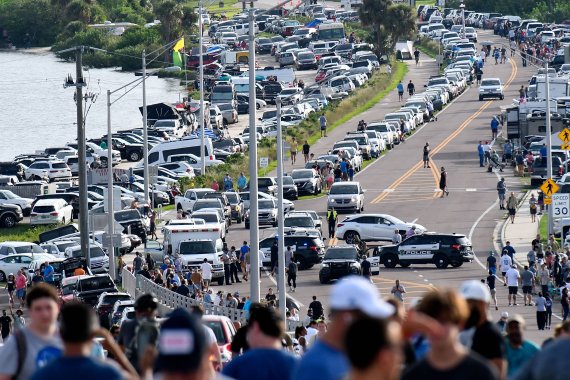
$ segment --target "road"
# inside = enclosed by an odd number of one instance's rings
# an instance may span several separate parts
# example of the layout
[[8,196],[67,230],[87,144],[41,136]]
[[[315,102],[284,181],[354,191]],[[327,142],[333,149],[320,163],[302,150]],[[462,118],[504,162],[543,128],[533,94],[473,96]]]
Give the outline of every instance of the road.
[[[432,286],[457,288],[464,280],[486,278],[484,263],[489,251],[494,249],[495,229],[505,216],[496,203],[496,184],[500,175],[479,167],[476,147],[479,141],[491,139],[490,118],[500,112],[500,106],[509,104],[518,94],[517,89],[529,79],[533,72],[533,68],[522,68],[519,61],[510,60],[507,64],[500,65],[486,64],[484,77],[499,77],[505,84],[505,100],[478,101],[478,89],[474,85],[439,114],[436,122],[427,124],[404,143],[355,176],[366,191],[365,212],[391,214],[403,220],[418,222],[433,231],[464,234],[471,238],[477,258],[473,263],[468,263],[459,268],[440,270],[431,265],[414,265],[409,268],[381,269],[380,275],[372,279],[384,296],[388,295],[394,281],[398,278],[407,289],[406,300],[407,305]],[[383,115],[399,107],[396,93],[392,93],[372,109],[339,127],[311,148],[316,155],[321,154],[348,131],[354,129],[361,118],[367,121],[381,120]],[[299,273],[297,292],[291,295],[306,306],[314,294],[326,304],[331,285],[321,285],[318,280],[318,266]],[[419,66],[411,65],[406,81],[412,79],[419,89],[434,72],[434,60],[422,59]],[[499,283],[497,295],[499,300],[500,311],[491,310],[493,320],[498,320],[500,312],[520,313],[530,321],[534,321],[534,308],[522,307],[505,308],[507,293]],[[296,201],[296,210],[313,209],[324,215],[326,210],[326,196],[316,199]],[[249,241],[249,231],[240,226],[233,225],[228,237],[228,244],[239,247],[242,241]],[[442,199],[438,191],[439,169],[444,166],[448,174],[449,196]],[[509,190],[517,192],[523,187],[510,170],[505,170],[504,176]],[[427,142],[431,145],[431,169],[424,169],[421,161],[423,145]],[[275,287],[275,280],[264,273],[261,280],[262,298],[269,287]],[[232,290],[246,295],[249,291],[249,284],[231,285]],[[500,41],[489,32],[480,32],[480,38]],[[261,228],[260,238],[273,235],[275,230]],[[533,331],[530,336],[539,339],[538,332]],[[291,170],[291,165],[287,162],[285,170]],[[325,244],[336,244],[335,238]]]

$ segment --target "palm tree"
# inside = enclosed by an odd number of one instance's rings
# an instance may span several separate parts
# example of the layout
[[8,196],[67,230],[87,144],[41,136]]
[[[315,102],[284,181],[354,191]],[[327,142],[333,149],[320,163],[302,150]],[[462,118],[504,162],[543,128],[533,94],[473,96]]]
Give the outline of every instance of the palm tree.
[[374,37],[376,44],[376,48],[380,54],[385,48],[388,40],[389,34],[387,31],[388,13],[388,9],[392,4],[392,0],[364,0],[360,10],[360,18],[363,25],[372,27]]
[[155,10],[156,17],[161,21],[161,29],[164,39],[169,42],[178,37],[182,18],[184,15],[181,5],[175,1],[171,0],[165,0],[158,5]]
[[391,47],[394,48],[395,44],[402,38],[410,36],[412,32],[416,30],[415,17],[415,13],[409,5],[401,4],[389,6],[387,14],[388,14],[387,20],[390,24],[389,28],[391,36]]

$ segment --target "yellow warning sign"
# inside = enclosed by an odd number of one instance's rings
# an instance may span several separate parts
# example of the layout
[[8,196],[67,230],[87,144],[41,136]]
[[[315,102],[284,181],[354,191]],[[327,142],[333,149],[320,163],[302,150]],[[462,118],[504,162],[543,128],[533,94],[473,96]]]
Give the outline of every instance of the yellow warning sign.
[[550,197],[551,195],[555,193],[559,190],[559,186],[551,179],[547,179],[541,186],[540,188],[544,194],[546,199],[546,196]]
[[552,203],[552,198],[549,196],[545,196],[544,199],[544,205],[551,205]]
[[561,145],[561,149],[564,150],[570,150],[570,143],[564,143]]
[[[564,128],[558,135],[558,136],[564,143],[569,143],[570,141],[570,129],[566,128]],[[563,144],[565,145],[567,144]]]

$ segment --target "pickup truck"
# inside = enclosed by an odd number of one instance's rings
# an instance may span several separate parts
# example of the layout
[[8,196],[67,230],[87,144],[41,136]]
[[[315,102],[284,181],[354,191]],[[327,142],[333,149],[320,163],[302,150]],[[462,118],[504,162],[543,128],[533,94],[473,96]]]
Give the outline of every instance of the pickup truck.
[[[98,145],[92,142],[86,142],[86,147],[91,153],[95,154],[100,157],[102,167],[107,167],[108,157],[108,149],[103,149]],[[121,161],[121,151],[114,149],[112,151],[112,165],[119,164]]]
[[[533,164],[531,174],[530,176],[531,180],[531,186],[540,186],[548,177],[546,160],[544,160],[541,158],[536,158]],[[563,164],[561,158],[553,155],[552,160],[552,177],[557,178],[563,175]]]
[[176,196],[175,201],[176,209],[181,210],[185,212],[191,212],[194,204],[197,200],[201,199],[208,193],[214,192],[214,190],[210,188],[197,188],[195,189],[190,189],[185,191],[184,195]]

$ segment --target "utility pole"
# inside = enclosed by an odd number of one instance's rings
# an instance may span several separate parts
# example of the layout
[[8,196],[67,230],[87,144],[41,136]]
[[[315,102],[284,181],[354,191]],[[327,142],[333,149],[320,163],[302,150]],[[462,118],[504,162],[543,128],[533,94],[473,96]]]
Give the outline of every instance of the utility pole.
[[[148,155],[148,117],[147,113],[146,92],[146,81],[147,77],[146,68],[146,52],[147,51],[143,50],[142,55],[142,73],[143,77],[142,81],[143,99],[143,167],[144,187],[144,191],[145,203],[149,204],[149,178]],[[151,208],[154,206],[150,204]]]
[[201,175],[205,175],[206,169],[205,144],[204,117],[205,119],[204,110],[204,82],[203,47],[203,22],[202,20],[203,4],[202,0],[201,0],[199,10],[200,14],[199,19],[199,68],[200,104],[200,109],[199,113],[200,117],[200,165]]
[[107,251],[109,258],[109,271],[112,279],[116,280],[117,275],[115,267],[115,256],[114,241],[113,241],[115,233],[114,228],[114,210],[113,206],[114,200],[114,185],[113,181],[112,156],[112,140],[111,117],[111,91],[107,89],[107,127],[108,163],[107,167],[108,173],[107,199],[108,227],[108,247]]
[[[547,155],[547,165],[548,179],[552,181],[552,141],[551,134],[552,136],[551,118],[550,95],[549,81],[548,66],[548,62],[546,59],[544,62],[545,69],[546,103],[546,133]],[[548,231],[549,237],[553,232],[553,209],[552,204],[548,204]]]
[[283,194],[283,139],[281,123],[281,100],[278,96],[276,99],[277,115],[277,176],[278,192],[277,196],[278,200],[278,227],[277,231],[278,255],[278,276],[277,283],[279,298],[279,313],[284,321],[286,321],[286,293],[285,275],[286,267],[285,269],[284,245],[285,241],[284,230],[284,217]]
[[250,250],[251,290],[250,294],[252,302],[259,302],[260,298],[260,278],[259,255],[259,238],[258,223],[259,219],[258,212],[258,184],[257,161],[257,143],[256,120],[256,112],[255,69],[254,10],[250,8],[249,13],[249,132],[250,139],[249,142],[249,156],[250,160],[249,164],[250,178],[249,182],[250,196]]
[[85,86],[82,71],[82,56],[84,48],[82,45],[75,48],[76,56],[76,92],[75,96],[77,111],[77,130],[78,152],[79,178],[79,218],[80,240],[81,250],[86,259],[87,266],[90,267],[90,252],[88,212],[87,184],[86,167],[86,144],[85,127],[83,117],[83,86]]

